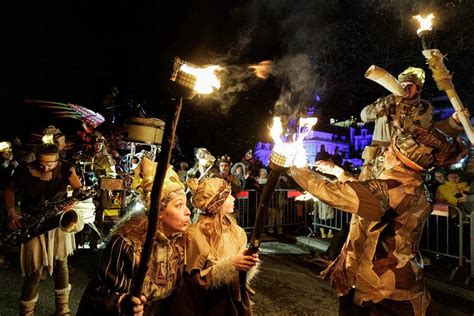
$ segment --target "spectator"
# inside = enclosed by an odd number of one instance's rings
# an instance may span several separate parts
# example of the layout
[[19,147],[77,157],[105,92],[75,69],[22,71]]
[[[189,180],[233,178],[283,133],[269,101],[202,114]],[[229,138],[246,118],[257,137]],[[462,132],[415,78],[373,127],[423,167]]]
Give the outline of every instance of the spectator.
[[188,162],[181,162],[179,165],[179,169],[177,173],[179,177],[180,181],[184,183],[186,180],[189,167],[187,163]]
[[439,186],[436,192],[436,198],[435,196],[436,203],[445,204],[449,204],[454,206],[458,206],[459,202],[465,198],[465,194],[469,192],[470,188],[467,182],[461,182],[459,174],[455,171],[449,171],[447,177],[447,181]]
[[260,168],[259,171],[258,175],[255,179],[257,183],[261,186],[263,186],[267,183],[268,179],[268,173],[266,169],[264,168]]
[[446,178],[445,174],[443,170],[439,169],[440,170],[436,170],[430,175],[430,179],[426,182],[428,189],[432,195],[432,196],[436,196],[436,194],[438,187],[442,184],[446,182]]
[[339,148],[340,147],[336,146],[334,152],[335,153],[331,156],[332,162],[334,162],[336,165],[341,166],[342,166],[343,161],[343,157],[341,153],[339,152]]
[[268,211],[268,227],[269,225],[268,232],[269,234],[273,234],[276,227],[277,234],[280,235],[283,233],[282,229],[283,219],[283,215],[286,207],[287,201],[287,191],[279,190],[274,193],[272,201],[269,206]]
[[240,184],[240,185],[244,190],[246,187],[246,181],[249,176],[248,170],[246,170],[245,166],[243,163],[239,162],[239,163],[234,164],[231,169],[231,175],[235,178],[239,180]]
[[315,161],[324,160],[324,161],[328,161],[331,157],[331,156],[326,150],[325,145],[321,145],[320,148],[320,150],[316,156]]
[[[319,200],[315,200],[317,201],[314,201],[314,211],[318,213],[318,218],[325,223],[326,225],[327,221],[334,219],[334,208],[329,205],[326,204]],[[321,236],[323,238],[331,238],[333,237],[333,233],[332,229],[328,229],[327,235],[325,227],[320,226],[320,230]]]

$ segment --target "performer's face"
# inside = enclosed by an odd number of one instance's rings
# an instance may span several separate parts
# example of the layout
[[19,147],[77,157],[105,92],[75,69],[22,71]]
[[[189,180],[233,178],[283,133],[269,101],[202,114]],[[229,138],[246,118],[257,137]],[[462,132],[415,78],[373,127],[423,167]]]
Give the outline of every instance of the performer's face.
[[227,198],[224,202],[222,206],[223,211],[226,213],[232,214],[234,211],[234,203],[235,199],[230,193]]
[[47,154],[43,155],[39,155],[38,160],[37,160],[40,171],[45,172],[49,172],[56,168],[57,167],[59,158],[58,159],[58,154]]
[[222,174],[226,175],[228,174],[230,169],[230,165],[229,164],[225,162],[221,162],[219,165],[219,169],[221,173]]
[[403,88],[407,91],[407,99],[411,99],[415,97],[418,93],[419,92],[417,87],[414,83],[410,82],[406,81],[408,82],[402,82],[401,84]]
[[160,219],[163,228],[163,232],[167,237],[173,233],[182,232],[186,231],[189,225],[190,221],[190,215],[191,213],[186,204],[187,200],[185,194],[180,194],[175,197],[169,202],[160,214]]
[[2,151],[1,155],[4,161],[7,161],[12,160],[13,156],[13,154],[11,150],[7,150],[3,152]]

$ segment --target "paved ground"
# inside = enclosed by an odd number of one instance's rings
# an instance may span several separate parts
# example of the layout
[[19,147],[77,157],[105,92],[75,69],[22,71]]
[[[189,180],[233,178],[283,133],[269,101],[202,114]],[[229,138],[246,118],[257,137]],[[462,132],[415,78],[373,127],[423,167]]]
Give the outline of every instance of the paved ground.
[[[261,257],[263,261],[261,272],[253,285],[257,292],[253,299],[255,303],[254,310],[256,315],[337,315],[337,300],[327,282],[320,279],[319,274],[320,267],[312,263],[312,257],[306,249],[298,245],[273,242],[267,242],[263,244]],[[10,253],[9,257],[13,262],[12,267],[6,270],[0,270],[0,316],[17,315],[17,300],[21,285],[21,280],[17,266],[16,253]],[[75,311],[81,295],[92,274],[94,273],[98,258],[96,254],[80,251],[72,258],[71,263],[74,269],[70,279],[73,286],[71,301],[71,309]],[[474,307],[463,301],[453,301],[446,297],[442,296],[436,305],[439,315],[473,315]],[[37,315],[51,315],[54,310],[53,283],[51,278],[40,284],[40,301],[38,305]]]

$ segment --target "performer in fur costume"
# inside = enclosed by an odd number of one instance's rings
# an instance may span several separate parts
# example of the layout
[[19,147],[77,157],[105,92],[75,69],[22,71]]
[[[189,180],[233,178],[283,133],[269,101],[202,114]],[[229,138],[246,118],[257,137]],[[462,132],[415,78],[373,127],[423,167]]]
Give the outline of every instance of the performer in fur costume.
[[248,271],[248,282],[256,272],[256,268],[259,261],[257,254],[244,256],[247,240],[246,232],[239,226],[231,215],[234,210],[234,198],[231,194],[231,187],[224,179],[216,178],[205,178],[198,182],[195,178],[187,182],[193,194],[193,205],[200,210],[201,214],[197,223],[190,227],[186,247],[186,257],[184,279],[184,284],[172,306],[172,312],[176,315],[251,315],[252,311],[247,293],[241,293],[239,281],[239,271]]
[[[183,234],[187,229],[190,221],[190,212],[186,205],[186,197],[183,184],[179,180],[178,175],[169,167],[162,190],[159,223],[155,238],[153,253],[145,279],[143,290],[143,296],[139,299],[131,295],[146,235],[148,224],[148,218],[144,212],[132,213],[118,224],[112,232],[111,237],[103,253],[99,264],[97,276],[88,286],[81,300],[77,315],[117,315],[121,314],[146,315],[167,315],[168,300],[178,286],[184,261],[184,249],[185,245]],[[133,310],[127,310],[131,306]]]

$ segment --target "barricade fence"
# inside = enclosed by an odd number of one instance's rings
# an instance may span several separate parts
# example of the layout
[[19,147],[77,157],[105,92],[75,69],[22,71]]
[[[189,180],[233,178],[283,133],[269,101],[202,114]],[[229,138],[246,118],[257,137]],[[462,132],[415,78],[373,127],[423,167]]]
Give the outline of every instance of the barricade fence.
[[[464,221],[461,209],[457,207],[437,204],[425,224],[420,243],[420,251],[425,253],[455,259],[457,264],[451,272],[450,278],[453,279],[457,271],[464,266],[465,262],[472,263],[474,258],[474,224],[472,220]],[[265,230],[270,233],[274,232],[281,233],[284,226],[295,226],[299,229],[306,228],[309,232],[308,236],[314,236],[321,227],[338,231],[345,228],[350,222],[352,214],[324,206],[322,202],[306,201],[296,201],[295,197],[301,195],[300,191],[292,190],[276,189],[269,207]],[[237,197],[236,206],[236,214],[239,225],[248,232],[252,231],[260,196],[260,192],[253,190],[242,191]],[[471,263],[470,275],[466,282],[467,283],[474,278],[474,269]],[[472,218],[468,214],[467,218]]]

